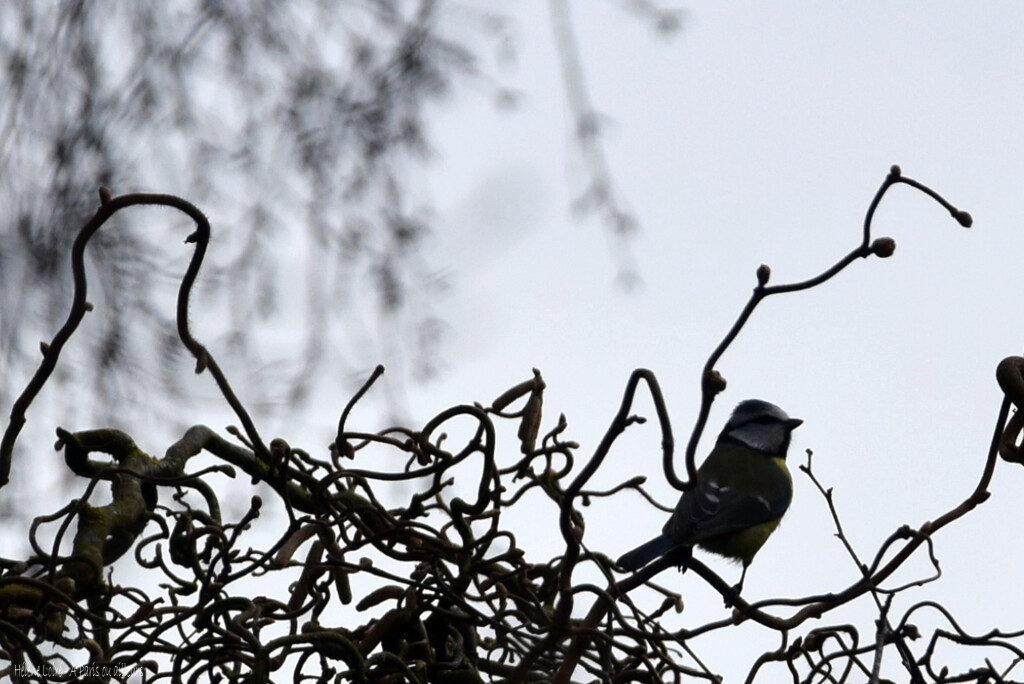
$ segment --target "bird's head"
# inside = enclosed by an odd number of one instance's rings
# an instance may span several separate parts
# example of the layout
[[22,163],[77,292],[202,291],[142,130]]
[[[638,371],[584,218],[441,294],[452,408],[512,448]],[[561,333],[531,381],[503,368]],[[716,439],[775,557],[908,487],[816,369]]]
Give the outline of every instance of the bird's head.
[[776,405],[761,400],[752,399],[739,402],[718,439],[739,442],[766,455],[784,458],[789,445],[791,431],[803,423],[802,419],[792,418]]

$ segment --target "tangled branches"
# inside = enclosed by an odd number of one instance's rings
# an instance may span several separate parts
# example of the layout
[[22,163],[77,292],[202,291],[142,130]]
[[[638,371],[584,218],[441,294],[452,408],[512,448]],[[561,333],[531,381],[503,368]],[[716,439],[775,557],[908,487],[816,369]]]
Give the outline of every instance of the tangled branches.
[[[680,681],[688,677],[716,680],[695,652],[701,637],[748,621],[779,633],[780,645],[751,664],[751,681],[770,663],[783,663],[794,681],[878,681],[882,651],[895,648],[912,682],[1004,678],[991,664],[957,675],[933,671],[932,656],[940,640],[1002,648],[1021,658],[1016,633],[967,634],[941,605],[922,601],[895,618],[892,600],[906,587],[882,587],[917,550],[925,549],[936,572],[914,585],[938,579],[931,536],[986,500],[997,452],[1019,462],[1019,418],[1008,419],[1010,404],[1024,406],[1024,360],[1015,357],[1000,364],[999,379],[1006,396],[981,479],[960,505],[927,523],[896,530],[867,563],[846,543],[861,578],[832,594],[749,602],[735,597],[731,616],[670,631],[661,620],[681,600],[652,582],[672,561],[665,557],[625,577],[604,554],[587,548],[581,502],[643,488],[640,477],[603,492],[586,488],[625,429],[644,420],[631,412],[642,383],[652,396],[661,433],[665,476],[679,490],[694,482],[695,454],[713,400],[726,384],[714,367],[763,298],[821,285],[859,258],[891,255],[896,244],[889,238],[870,239],[871,216],[891,186],[904,183],[935,197],[965,227],[971,218],[894,167],[869,207],[862,244],[821,275],[797,284],[769,286],[770,270],[762,265],[752,297],[703,370],[701,410],[686,446],[684,481],[675,473],[672,425],[654,373],[634,371],[615,419],[588,461],[580,463],[564,417],[543,431],[544,380],[538,371],[490,403],[453,406],[416,429],[401,427],[362,433],[348,424],[352,409],[384,371],[379,366],[341,412],[336,438],[321,458],[278,438],[266,443],[209,351],[192,336],[186,315],[190,293],[209,241],[209,224],[198,209],[176,197],[101,193],[101,207],[80,232],[72,253],[76,290],[68,321],[43,350],[43,363],[16,403],[0,448],[0,470],[6,484],[18,433],[31,403],[56,366],[60,351],[90,309],[82,257],[90,237],[117,211],[140,204],[163,205],[185,212],[198,226],[188,239],[196,248],[178,295],[178,334],[203,373],[209,371],[243,427],[231,442],[203,425],[191,428],[159,458],[144,452],[127,433],[110,429],[57,432],[67,467],[87,482],[82,496],[30,525],[31,556],[23,561],[0,559],[0,648],[11,664],[3,673],[23,682],[83,678],[124,681],[140,671],[145,681],[330,681],[361,682]],[[557,512],[563,547],[550,559],[529,558],[508,514],[541,501]],[[240,471],[273,495],[268,506],[256,495],[238,520],[226,520],[213,482]],[[837,608],[863,597],[874,600],[878,615],[874,636],[865,639],[853,625],[807,626]],[[941,616],[950,628],[935,631],[925,649],[916,655],[908,643],[921,635],[911,620],[926,611]],[[828,503],[840,538],[847,541],[829,489],[818,482],[809,455],[803,469]],[[666,599],[658,610],[646,613],[632,597],[641,587],[662,592]],[[113,581],[130,558],[150,576],[133,587]],[[725,596],[731,590],[724,580],[695,558],[690,568]],[[498,448],[499,436],[507,425],[517,426],[518,455]],[[101,506],[95,493],[101,484],[110,485],[111,501]],[[200,453],[216,460],[209,468],[194,465]],[[401,466],[381,467],[388,457],[401,459]],[[408,483],[405,495],[388,483]]]

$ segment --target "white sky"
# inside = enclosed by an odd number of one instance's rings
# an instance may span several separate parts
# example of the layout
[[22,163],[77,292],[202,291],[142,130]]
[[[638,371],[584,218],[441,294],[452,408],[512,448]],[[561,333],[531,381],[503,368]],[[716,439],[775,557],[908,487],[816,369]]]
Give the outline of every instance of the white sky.
[[[655,370],[670,408],[680,456],[698,407],[700,369],[748,298],[759,263],[773,267],[773,284],[803,280],[824,270],[859,243],[866,206],[893,163],[974,216],[974,228],[964,231],[940,206],[905,185],[892,189],[877,212],[873,234],[893,236],[899,245],[891,260],[860,260],[824,287],[766,300],[719,364],[730,385],[716,404],[699,453],[702,458],[735,403],[751,396],[772,401],[803,420],[791,451],[796,497],[785,522],[753,563],[743,592],[749,600],[842,590],[859,576],[834,534],[824,501],[796,467],[813,448],[816,474],[834,493],[849,538],[865,561],[898,526],[934,519],[969,495],[980,475],[1001,398],[994,380],[994,366],[1024,343],[1016,256],[1024,253],[1019,184],[1024,175],[1020,121],[1024,120],[1024,4],[1014,2],[832,3],[689,2],[684,30],[668,41],[609,2],[574,2],[577,35],[593,103],[606,118],[603,142],[618,188],[643,228],[631,245],[644,286],[629,295],[616,287],[608,240],[596,219],[576,220],[568,208],[586,180],[571,134],[545,1],[503,4],[515,22],[519,53],[515,69],[499,73],[524,96],[517,112],[497,111],[487,89],[442,108],[435,122],[436,158],[425,187],[439,211],[433,258],[454,286],[438,313],[450,327],[442,376],[432,383],[408,388],[414,425],[457,403],[489,402],[538,367],[546,378],[545,431],[565,412],[582,461],[589,457],[618,407],[627,378],[637,366]],[[944,602],[971,633],[1024,627],[1017,540],[995,532],[1018,526],[1024,471],[1000,461],[989,502],[935,537],[944,575],[940,581],[902,595],[896,613],[925,598]],[[614,557],[660,531],[665,515],[628,493],[586,508],[586,545]],[[663,503],[677,498],[662,478],[657,428],[651,423],[627,431],[592,484],[597,489],[642,473]],[[779,645],[774,633],[746,625],[694,645],[713,670],[740,681],[757,653]],[[696,575],[666,574],[658,580],[683,594],[687,605],[678,627],[725,617],[720,600]],[[519,542],[539,560],[559,552],[554,507],[536,506]],[[282,435],[313,452],[324,445],[346,397],[335,398],[294,428],[307,433]],[[854,621],[870,641],[874,612],[866,601],[806,628]],[[352,416],[362,430],[378,429],[373,392]],[[899,582],[928,574],[925,562],[910,563]],[[512,431],[503,433],[509,461],[518,454]],[[738,578],[738,568],[713,560],[726,579]],[[981,662],[981,654],[969,652],[953,666]],[[635,410],[654,419],[648,401]],[[750,657],[735,651],[741,637]]]
[[[412,412],[421,420],[454,403],[489,400],[539,367],[547,380],[546,427],[564,411],[587,459],[614,414],[630,370],[645,366],[657,372],[671,410],[678,443],[685,444],[699,401],[699,369],[746,302],[759,263],[772,265],[775,285],[815,276],[859,243],[866,206],[893,163],[974,215],[975,227],[964,231],[940,206],[905,185],[892,189],[877,213],[873,234],[897,239],[894,258],[862,260],[818,290],[767,299],[718,366],[730,385],[718,400],[700,452],[703,456],[735,402],[750,397],[769,399],[804,420],[791,453],[797,493],[785,523],[753,564],[744,593],[751,599],[842,590],[858,575],[836,538],[823,500],[795,467],[812,447],[816,473],[834,492],[847,533],[865,561],[896,527],[936,518],[969,494],[980,475],[1000,400],[993,373],[999,359],[1020,352],[1024,330],[1018,302],[1019,272],[1010,256],[1024,253],[1020,199],[1024,4],[1015,3],[688,3],[685,31],[666,41],[607,2],[574,3],[577,31],[593,102],[608,121],[604,143],[619,188],[643,226],[632,246],[645,287],[630,295],[615,289],[607,242],[596,220],[573,221],[568,208],[585,172],[573,150],[545,2],[527,2],[514,8],[523,50],[511,82],[527,94],[517,114],[496,112],[488,100],[448,110],[437,125],[439,158],[430,185],[441,213],[436,255],[448,261],[455,292],[441,312],[454,331],[442,380],[412,390]],[[995,534],[1019,521],[1020,468],[1000,462],[989,502],[935,538],[944,578],[905,595],[898,607],[931,597],[946,604],[971,632],[1022,627],[1017,544]],[[665,515],[628,496],[587,509],[587,544],[614,557],[660,530]],[[595,480],[606,485],[643,473],[665,503],[676,499],[661,475],[656,427],[631,428]],[[720,601],[695,575],[659,578],[688,600],[680,625],[723,617]],[[711,667],[738,679],[758,652],[778,644],[764,629],[744,628],[751,658],[709,657]],[[809,627],[854,620],[871,640],[871,606],[839,614]],[[537,510],[534,530],[553,530],[554,510]],[[921,562],[911,563],[901,582],[928,572]],[[714,560],[727,579],[739,570]]]

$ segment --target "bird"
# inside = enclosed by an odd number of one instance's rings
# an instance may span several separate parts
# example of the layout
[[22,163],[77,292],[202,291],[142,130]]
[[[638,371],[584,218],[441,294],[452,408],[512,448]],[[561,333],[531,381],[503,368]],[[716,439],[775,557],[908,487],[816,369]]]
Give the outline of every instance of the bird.
[[778,406],[763,400],[749,399],[739,403],[721,432],[714,447],[697,471],[695,485],[683,492],[671,516],[658,536],[621,556],[616,563],[625,571],[634,571],[669,553],[683,571],[694,546],[742,563],[743,567],[740,582],[732,588],[737,596],[742,589],[747,569],[755,555],[778,526],[791,502],[793,491],[792,480],[785,461],[793,430],[802,424],[802,420],[791,417]]

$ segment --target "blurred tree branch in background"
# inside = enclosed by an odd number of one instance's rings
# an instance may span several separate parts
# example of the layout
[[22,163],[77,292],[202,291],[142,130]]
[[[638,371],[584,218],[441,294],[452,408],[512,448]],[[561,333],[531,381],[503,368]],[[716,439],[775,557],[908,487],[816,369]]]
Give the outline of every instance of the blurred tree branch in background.
[[[436,312],[448,264],[428,263],[423,248],[438,226],[423,181],[434,153],[430,121],[433,104],[488,90],[498,105],[513,106],[517,99],[495,79],[483,54],[489,51],[515,62],[514,24],[490,3],[374,0],[355,2],[257,0],[241,3],[199,0],[171,3],[73,1],[47,4],[23,0],[0,4],[0,77],[5,95],[0,114],[0,200],[5,208],[0,230],[0,375],[15,377],[33,362],[37,341],[61,319],[71,286],[64,261],[97,185],[167,190],[202,204],[225,230],[226,243],[204,272],[202,300],[216,339],[226,344],[237,367],[257,369],[241,379],[254,406],[298,410],[324,373],[351,387],[375,361],[384,346],[410,361],[388,375],[397,398],[408,377],[425,378],[439,372],[444,322]],[[99,395],[120,397],[116,415],[107,402],[62,406],[63,415],[108,424],[150,410],[144,387],[157,377],[169,402],[186,400],[179,373],[189,362],[172,336],[156,292],[174,280],[177,265],[165,258],[166,231],[100,234],[92,245],[90,269],[111,314],[85,336],[53,380],[88,382]],[[666,34],[672,14],[654,2],[624,2],[623,9]],[[589,167],[599,159],[602,192],[613,192],[595,131],[579,140]],[[286,311],[296,319],[286,345],[273,337]],[[565,82],[570,94],[584,88],[578,67]],[[560,42],[564,61],[579,64],[575,45]],[[0,384],[0,404],[10,403],[15,382]],[[338,333],[351,342],[343,351],[326,346]],[[582,117],[576,97],[569,97],[575,117]]]
[[[429,103],[449,96],[460,81],[479,76],[472,48],[445,35],[436,2],[284,3],[270,0],[242,3],[198,2],[183,3],[5,3],[0,11],[6,102],[0,118],[0,145],[4,159],[3,205],[11,208],[0,227],[0,318],[23,321],[26,313],[41,313],[45,325],[57,320],[69,286],[63,266],[73,233],[98,183],[169,188],[208,204],[232,236],[231,250],[206,272],[206,287],[224,311],[222,330],[235,352],[257,366],[267,365],[255,334],[281,313],[282,300],[305,301],[304,355],[275,384],[289,388],[288,404],[302,399],[323,360],[323,326],[358,318],[352,293],[374,293],[372,311],[383,317],[415,310],[414,339],[428,343],[438,323],[430,312],[435,273],[420,257],[420,245],[431,228],[426,209],[408,186],[430,152],[425,111]],[[98,263],[118,265],[98,271],[99,284],[116,312],[90,341],[89,355],[97,391],[137,399],[125,360],[162,367],[176,352],[153,300],[154,277],[165,265],[142,234],[103,236],[93,248]],[[28,325],[0,326],[5,365],[20,366],[35,344],[21,338]],[[294,273],[279,256],[283,245],[305,256],[306,274]],[[501,24],[481,14],[462,38],[498,30]],[[420,354],[421,372],[429,373],[433,349],[412,344],[408,352]],[[154,359],[139,352],[147,345],[164,352]],[[166,391],[178,390],[170,373]]]
[[[445,409],[421,426],[363,432],[351,423],[351,411],[384,372],[379,366],[340,411],[336,438],[322,456],[262,435],[210,350],[194,336],[189,317],[191,292],[210,241],[210,224],[196,206],[172,195],[113,195],[104,188],[99,208],[74,239],[72,306],[64,325],[41,349],[43,361],[16,401],[0,447],[2,474],[30,466],[13,451],[30,406],[57,366],[62,349],[94,307],[87,296],[86,248],[121,211],[142,205],[168,206],[196,223],[186,240],[194,249],[181,280],[175,314],[176,336],[194,360],[196,373],[210,375],[242,426],[230,442],[202,424],[189,429],[158,458],[145,452],[127,432],[111,429],[56,432],[69,471],[86,482],[81,496],[27,526],[32,551],[26,559],[0,558],[0,651],[10,664],[0,673],[17,681],[46,681],[47,673],[94,681],[126,681],[144,671],[144,681],[528,682],[719,680],[701,656],[705,636],[743,624],[777,633],[780,647],[751,659],[748,678],[787,676],[791,681],[880,682],[892,670],[911,682],[1005,681],[1024,656],[1024,631],[965,632],[945,606],[926,600],[906,605],[904,591],[942,578],[931,537],[987,500],[998,455],[1019,463],[1020,419],[1009,419],[1010,407],[1024,408],[1024,359],[1014,356],[998,364],[997,378],[1005,395],[978,483],[959,505],[918,525],[901,525],[865,562],[846,536],[830,488],[819,482],[808,461],[802,468],[827,501],[833,523],[856,568],[849,585],[824,594],[746,602],[714,571],[693,558],[689,568],[735,606],[726,618],[689,614],[680,595],[653,581],[673,563],[669,555],[625,576],[602,551],[588,547],[583,507],[603,502],[630,507],[633,490],[653,502],[639,476],[602,491],[588,486],[624,431],[645,421],[632,410],[641,383],[650,391],[661,437],[665,475],[677,488],[687,484],[676,475],[670,415],[653,372],[641,368],[631,375],[619,411],[589,460],[580,460],[564,414],[550,425],[543,416],[544,381],[538,371],[487,405],[463,404]],[[862,258],[892,256],[896,241],[870,235],[873,214],[889,188],[905,184],[934,198],[965,228],[972,218],[893,166],[868,209],[861,244],[817,276],[794,284],[770,285],[771,269],[758,267],[753,296],[706,364],[701,383],[702,406],[685,451],[686,479],[693,480],[694,456],[712,401],[726,386],[715,366],[764,297],[810,290]],[[269,502],[256,495],[237,520],[226,519],[213,484],[240,472],[267,487]],[[514,515],[526,508],[551,516],[564,544],[553,557],[540,558],[528,550],[530,529],[517,529]],[[833,610],[862,598],[873,603],[876,617],[867,628],[827,621]],[[937,653],[948,643],[977,650],[976,667],[952,673]],[[926,554],[928,573],[895,587],[885,585],[913,556]],[[942,623],[926,636],[915,621],[928,614]],[[131,559],[147,578],[122,585]],[[398,480],[415,486],[402,496],[384,485]],[[214,458],[212,467],[193,465],[200,454]],[[99,486],[110,485],[109,503],[99,502]]]

